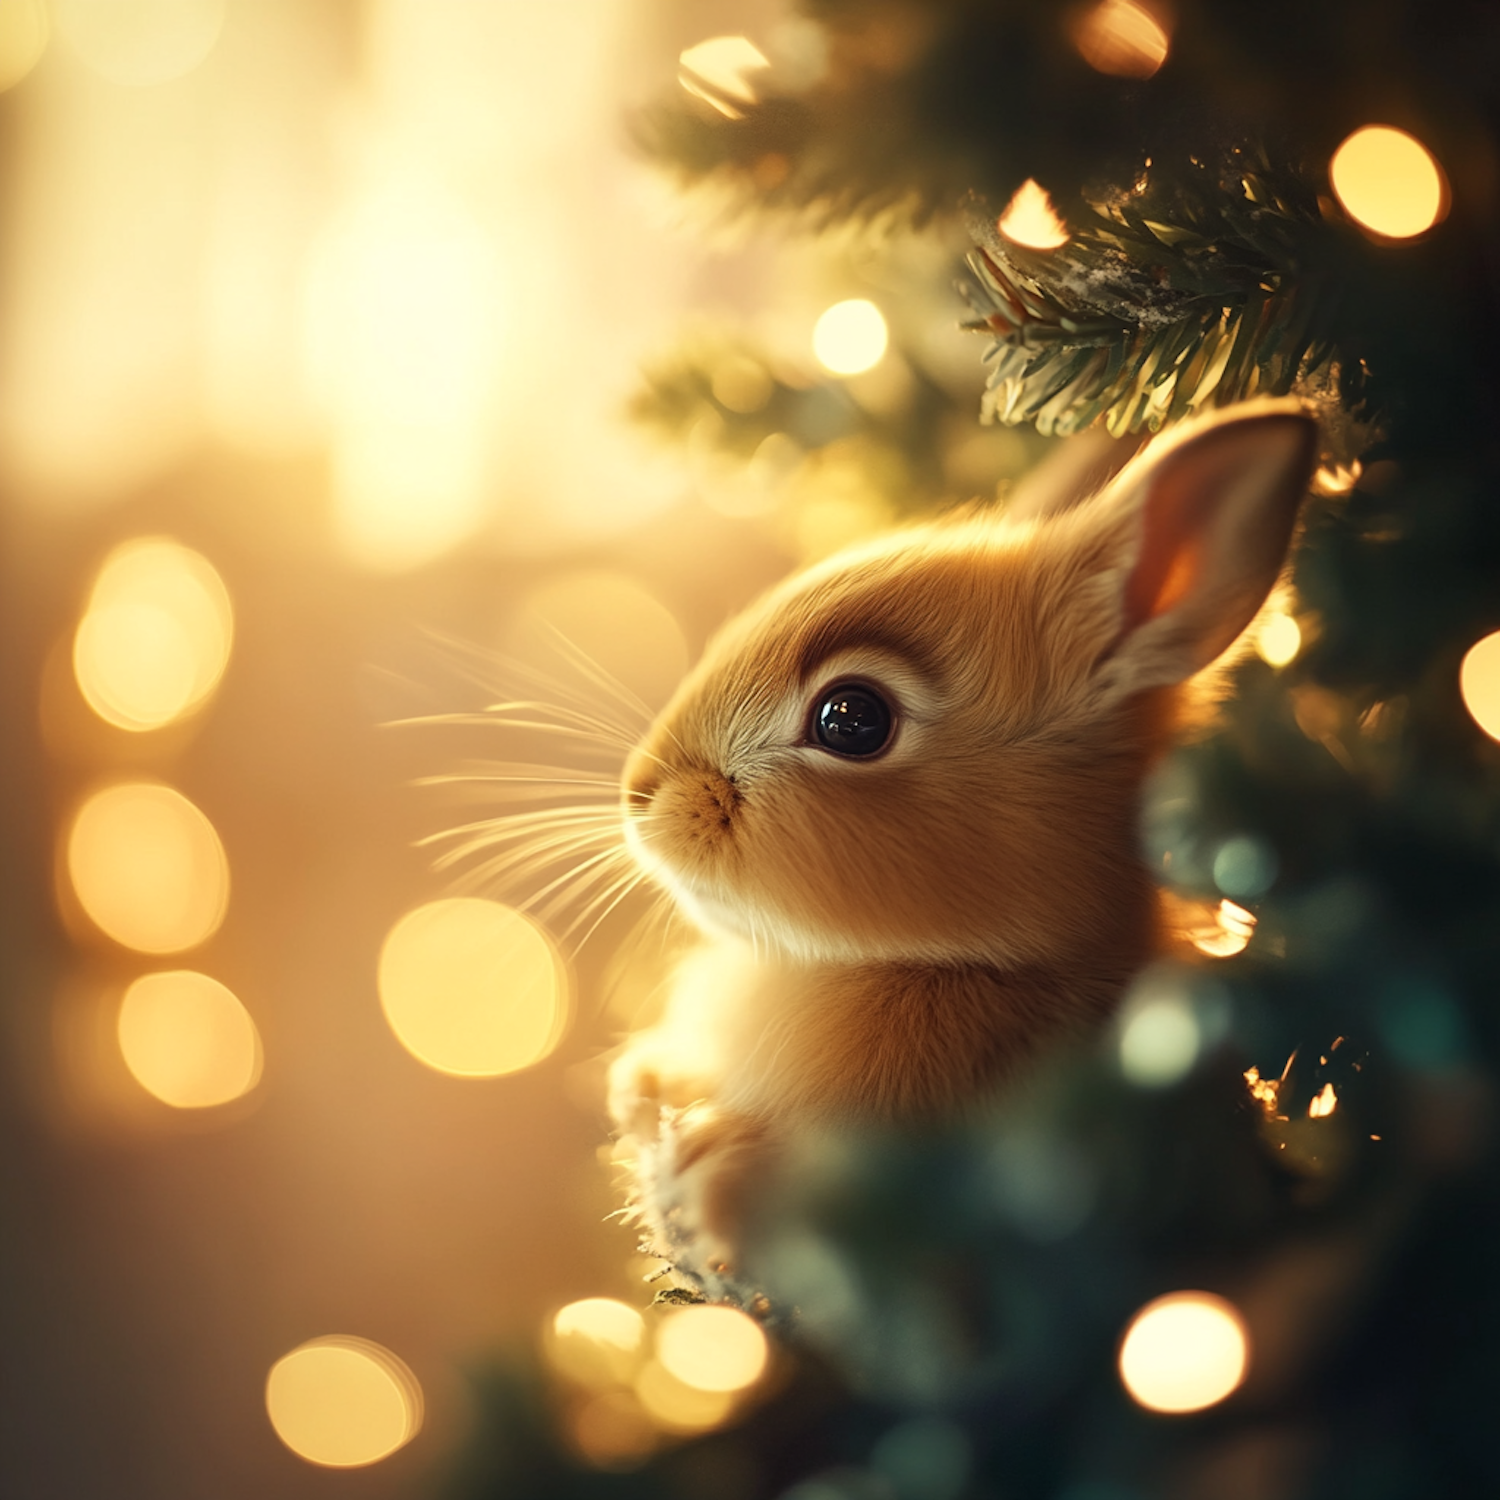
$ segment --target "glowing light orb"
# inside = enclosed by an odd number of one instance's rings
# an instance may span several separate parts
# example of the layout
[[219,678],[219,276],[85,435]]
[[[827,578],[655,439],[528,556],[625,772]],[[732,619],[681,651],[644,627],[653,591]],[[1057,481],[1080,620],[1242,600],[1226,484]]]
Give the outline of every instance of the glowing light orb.
[[734,107],[730,100],[750,105],[756,102],[757,94],[747,75],[768,68],[769,60],[744,36],[719,36],[689,47],[680,54],[679,82],[686,91],[704,100],[729,118],[742,118],[742,112]]
[[29,73],[45,50],[49,33],[47,8],[43,0],[0,0],[0,92],[13,87]]
[[645,1324],[639,1312],[618,1300],[607,1298],[588,1298],[565,1305],[553,1318],[546,1341],[548,1357],[559,1370],[582,1384],[596,1386],[628,1383],[639,1369],[644,1354]]
[[1159,994],[1123,1012],[1118,1045],[1120,1069],[1128,1080],[1140,1087],[1161,1088],[1176,1082],[1189,1072],[1199,1056],[1203,1040],[1199,1023],[1190,1001],[1184,996]]
[[465,1077],[494,1077],[522,1070],[546,1058],[561,1039],[569,1016],[566,973],[552,942],[529,917],[502,904],[478,898],[448,898],[421,906],[401,917],[388,934],[379,959],[378,986],[382,1007],[394,1034],[414,1057],[438,1071]]
[[1207,1292],[1183,1291],[1157,1298],[1138,1311],[1128,1327],[1119,1354],[1119,1374],[1130,1396],[1142,1406],[1158,1412],[1183,1413],[1201,1410],[1222,1401],[1241,1385],[1249,1360],[1249,1338],[1241,1317],[1230,1302]]
[[875,304],[866,299],[849,299],[832,305],[818,318],[813,331],[813,350],[819,362],[832,373],[847,376],[862,373],[878,364],[886,352],[889,336],[885,318]]
[[229,873],[224,851],[212,824],[194,804],[172,788],[156,783],[127,783],[100,790],[86,801],[75,816],[66,844],[66,865],[71,884],[84,911],[101,930],[126,947],[151,954],[181,951],[200,944],[219,927],[228,905]]
[[1215,853],[1212,870],[1215,883],[1226,896],[1253,897],[1263,894],[1275,881],[1279,865],[1275,852],[1264,840],[1250,835],[1238,835],[1224,841]]
[[121,1003],[117,1025],[119,1048],[131,1073],[147,1092],[176,1109],[209,1108],[242,1096],[257,1084],[263,1057],[258,1032],[247,1010],[227,987],[208,976],[190,971],[173,971],[144,975],[127,989]]
[[306,1342],[277,1361],[269,1372],[265,1393],[267,1412],[279,1439],[298,1456],[320,1466],[345,1468],[369,1465],[389,1456],[410,1441],[420,1429],[422,1418],[422,1391],[414,1375],[393,1353],[372,1342],[350,1336],[329,1336]]
[[1302,644],[1302,634],[1296,620],[1290,615],[1279,610],[1267,615],[1256,630],[1254,641],[1256,652],[1268,665],[1278,668],[1286,665],[1296,658]]
[[112,725],[132,731],[146,731],[171,723],[204,704],[222,678],[232,646],[233,618],[229,597],[217,572],[200,554],[166,538],[150,538],[131,541],[115,549],[102,565],[74,639],[73,666],[79,689],[93,710]]
[[1460,669],[1460,689],[1465,706],[1479,728],[1492,739],[1500,740],[1500,631],[1481,638],[1464,656]]
[[229,0],[55,0],[59,28],[83,63],[113,83],[141,87],[162,83],[189,73],[210,54],[223,28]]
[[[560,661],[587,679],[596,667],[654,711],[662,706],[684,676],[690,663],[687,641],[675,616],[652,592],[626,574],[593,570],[565,575],[542,585],[527,598],[525,607],[506,637],[507,653],[538,662],[551,673],[557,673]],[[592,693],[605,705],[617,694],[608,683]],[[625,712],[633,727],[639,721],[627,706]]]
[[734,1392],[750,1386],[760,1377],[766,1365],[769,1352],[765,1335],[759,1326],[745,1314],[728,1306],[702,1306],[685,1307],[667,1315],[659,1327],[656,1344],[657,1355],[663,1367],[674,1377],[697,1390],[712,1392]]
[[1365,228],[1390,238],[1406,238],[1421,234],[1440,220],[1447,209],[1444,177],[1434,157],[1420,142],[1406,132],[1384,125],[1369,125],[1353,133],[1336,150],[1330,162],[1330,178],[1335,193],[1348,214]]
[[1055,210],[1047,193],[1035,180],[1027,179],[1015,193],[996,224],[1000,233],[1013,242],[1025,247],[1042,250],[1058,248],[1070,238],[1070,231]]
[[1169,49],[1169,36],[1159,20],[1145,7],[1132,0],[1102,0],[1076,22],[1072,32],[1075,45],[1086,62],[1098,71],[1109,75],[1142,79],[1151,77],[1165,62]]
[[1208,956],[1220,958],[1234,957],[1249,945],[1258,922],[1253,914],[1233,901],[1226,899],[1219,903],[1213,925],[1194,931],[1191,935],[1193,946]]

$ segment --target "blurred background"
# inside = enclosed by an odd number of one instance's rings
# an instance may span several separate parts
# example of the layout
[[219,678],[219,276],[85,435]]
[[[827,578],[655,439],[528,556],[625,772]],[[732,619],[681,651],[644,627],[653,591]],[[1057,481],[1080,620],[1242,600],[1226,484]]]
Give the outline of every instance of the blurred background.
[[431,1494],[474,1435],[472,1379],[503,1347],[539,1348],[554,1372],[551,1401],[578,1454],[610,1466],[719,1423],[778,1378],[748,1322],[653,1344],[636,1311],[650,1299],[602,1157],[601,1057],[650,996],[625,941],[641,911],[627,900],[589,936],[565,900],[518,912],[546,881],[534,866],[506,880],[423,841],[496,812],[492,785],[427,782],[507,760],[607,783],[621,743],[574,745],[481,715],[500,697],[611,698],[558,641],[571,640],[649,706],[660,704],[715,624],[784,571],[924,505],[994,493],[1043,440],[976,424],[983,372],[951,276],[961,245],[945,237],[843,232],[793,244],[735,226],[712,201],[686,205],[630,151],[630,110],[679,83],[724,115],[752,96],[757,68],[817,69],[818,35],[769,3],[641,0],[0,0],[0,131],[5,197],[0,369],[5,751],[3,1094],[0,1098],[0,1492],[33,1498]]

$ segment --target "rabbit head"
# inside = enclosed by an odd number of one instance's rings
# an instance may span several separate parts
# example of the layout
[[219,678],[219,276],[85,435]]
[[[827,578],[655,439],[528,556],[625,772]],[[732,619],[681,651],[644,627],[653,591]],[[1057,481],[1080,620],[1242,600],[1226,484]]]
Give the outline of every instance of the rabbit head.
[[1182,692],[1242,636],[1278,579],[1318,446],[1314,421],[1286,403],[1262,403],[1189,425],[1140,454],[1094,498],[1029,507],[1024,519],[981,513],[913,529],[846,552],[784,583],[723,629],[628,762],[623,791],[627,841],[645,867],[706,930],[739,934],[797,959],[1030,966],[1097,953],[1109,966],[1138,964],[1151,937],[1152,885],[1136,851],[1141,778],[1172,735]]

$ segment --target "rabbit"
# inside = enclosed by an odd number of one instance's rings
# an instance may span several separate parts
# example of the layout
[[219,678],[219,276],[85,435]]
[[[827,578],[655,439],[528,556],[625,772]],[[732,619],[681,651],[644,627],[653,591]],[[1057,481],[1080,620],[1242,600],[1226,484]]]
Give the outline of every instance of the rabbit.
[[1010,512],[980,509],[863,543],[789,579],[724,627],[625,764],[621,796],[626,845],[702,936],[678,969],[662,1020],[628,1039],[609,1070],[609,1104],[648,1247],[674,1268],[683,1293],[764,1304],[739,1263],[747,1216],[786,1155],[816,1132],[941,1123],[980,1109],[1050,1045],[1098,1026],[1164,941],[1155,885],[1137,846],[1142,780],[1197,706],[1218,694],[1234,650],[1279,581],[1320,444],[1317,423],[1294,403],[1265,401],[1189,422],[1143,449],[1093,497],[1030,495]]

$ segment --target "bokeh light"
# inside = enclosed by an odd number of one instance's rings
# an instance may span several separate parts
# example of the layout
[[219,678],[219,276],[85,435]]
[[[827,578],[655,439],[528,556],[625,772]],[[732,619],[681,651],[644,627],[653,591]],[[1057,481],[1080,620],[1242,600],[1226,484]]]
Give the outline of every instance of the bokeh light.
[[568,1304],[557,1312],[549,1325],[545,1345],[550,1362],[560,1371],[581,1384],[595,1387],[628,1384],[638,1371],[644,1357],[645,1325],[641,1313],[614,1298],[587,1298]]
[[180,1109],[207,1108],[238,1098],[254,1087],[260,1075],[262,1055],[258,1032],[247,1010],[227,987],[206,975],[188,970],[148,974],[132,983],[122,998],[117,1025],[118,1042],[129,1070],[142,1087],[164,1103]]
[[1252,897],[1264,894],[1275,881],[1279,866],[1275,852],[1266,841],[1252,835],[1236,835],[1224,841],[1215,852],[1212,869],[1215,883],[1225,896]]
[[544,1059],[560,1041],[568,1019],[568,987],[565,969],[551,940],[531,918],[500,903],[479,898],[448,898],[420,906],[399,919],[387,936],[379,959],[378,984],[382,1008],[395,1035],[413,1056],[438,1071],[466,1077],[492,1077],[519,1071]]
[[699,1305],[676,1310],[663,1319],[657,1333],[656,1352],[662,1366],[677,1379],[698,1390],[710,1392],[734,1392],[752,1385],[764,1371],[769,1353],[766,1338],[759,1325],[742,1312],[731,1307]]
[[44,0],[0,0],[0,92],[13,87],[29,73],[45,51],[49,33],[48,13]]
[[813,350],[819,362],[832,373],[845,376],[858,374],[871,369],[885,356],[889,337],[886,320],[874,303],[866,299],[848,299],[832,305],[818,318],[813,331]]
[[572,1415],[570,1431],[574,1444],[585,1459],[596,1467],[608,1469],[632,1467],[650,1453],[656,1444],[656,1429],[638,1398],[632,1391],[603,1391],[579,1407]]
[[1278,668],[1286,665],[1296,658],[1302,643],[1302,632],[1295,618],[1282,611],[1274,611],[1267,614],[1257,627],[1254,638],[1256,652],[1268,665]]
[[657,1426],[671,1432],[686,1433],[705,1431],[722,1424],[735,1409],[736,1399],[734,1392],[706,1390],[681,1380],[657,1360],[651,1360],[642,1369],[635,1382],[634,1392],[642,1407]]
[[1097,71],[1114,76],[1142,79],[1153,76],[1165,62],[1169,49],[1169,36],[1158,18],[1136,0],[1103,0],[1082,15],[1073,27],[1073,39],[1081,55]]
[[326,1467],[355,1467],[375,1463],[401,1448],[419,1432],[422,1419],[422,1391],[414,1375],[392,1352],[373,1342],[350,1336],[328,1336],[304,1343],[277,1361],[269,1372],[265,1393],[267,1413],[278,1436],[298,1457]]
[[[687,641],[674,615],[654,594],[628,575],[599,569],[567,574],[541,585],[532,593],[506,635],[505,652],[572,679],[577,672],[563,667],[570,654],[586,676],[591,662],[654,710],[663,705],[685,674],[689,660]],[[601,709],[609,716],[619,717],[608,686],[598,689]]]
[[1018,245],[1039,250],[1054,249],[1067,242],[1071,233],[1054,208],[1045,190],[1034,179],[1029,179],[1020,186],[999,218],[997,226],[1001,234]]
[[1481,730],[1492,739],[1500,740],[1500,631],[1484,637],[1469,649],[1462,661],[1459,674],[1462,699],[1470,715]]
[[222,32],[229,0],[54,0],[59,28],[83,63],[113,83],[141,87],[162,83],[188,74],[208,56]]
[[1443,218],[1446,207],[1446,186],[1437,161],[1419,141],[1405,132],[1386,125],[1369,125],[1353,133],[1336,150],[1330,162],[1330,179],[1335,193],[1349,215],[1366,228],[1389,238],[1408,238],[1422,233]]
[[493,459],[491,444],[507,332],[498,254],[487,233],[459,202],[426,180],[387,180],[354,203],[334,224],[315,251],[309,279],[307,339],[310,376],[332,424],[336,537],[349,560],[374,571],[400,571],[424,564],[471,536],[486,519]]
[[226,913],[229,891],[229,871],[223,848],[211,823],[197,807],[179,792],[160,783],[134,782],[111,786],[92,795],[77,812],[67,838],[66,861],[70,882],[82,908],[97,926],[122,945],[147,953],[178,952],[198,945],[216,930]]
[[1246,948],[1253,937],[1257,922],[1254,914],[1227,898],[1220,902],[1215,910],[1212,922],[1191,932],[1190,939],[1194,947],[1210,957],[1227,958],[1235,956]]
[[1125,1077],[1139,1087],[1164,1088],[1188,1074],[1198,1057],[1203,1043],[1200,1025],[1188,996],[1166,993],[1150,995],[1122,1012],[1118,1043],[1119,1064]]
[[212,693],[225,671],[232,644],[233,618],[229,597],[217,572],[200,554],[167,538],[146,538],[116,547],[101,567],[74,639],[73,662],[77,684],[86,701],[105,721],[133,732],[164,726],[199,707]]
[[1208,1292],[1184,1291],[1160,1297],[1140,1309],[1130,1323],[1120,1349],[1119,1372],[1128,1392],[1139,1404],[1151,1410],[1170,1413],[1195,1412],[1220,1402],[1241,1385],[1249,1362],[1249,1337],[1238,1311],[1227,1301]]
[[757,94],[747,75],[764,69],[769,65],[766,56],[744,36],[719,36],[687,48],[680,55],[679,81],[686,91],[703,99],[729,118],[739,118],[743,115],[730,101],[748,104],[756,102]]

